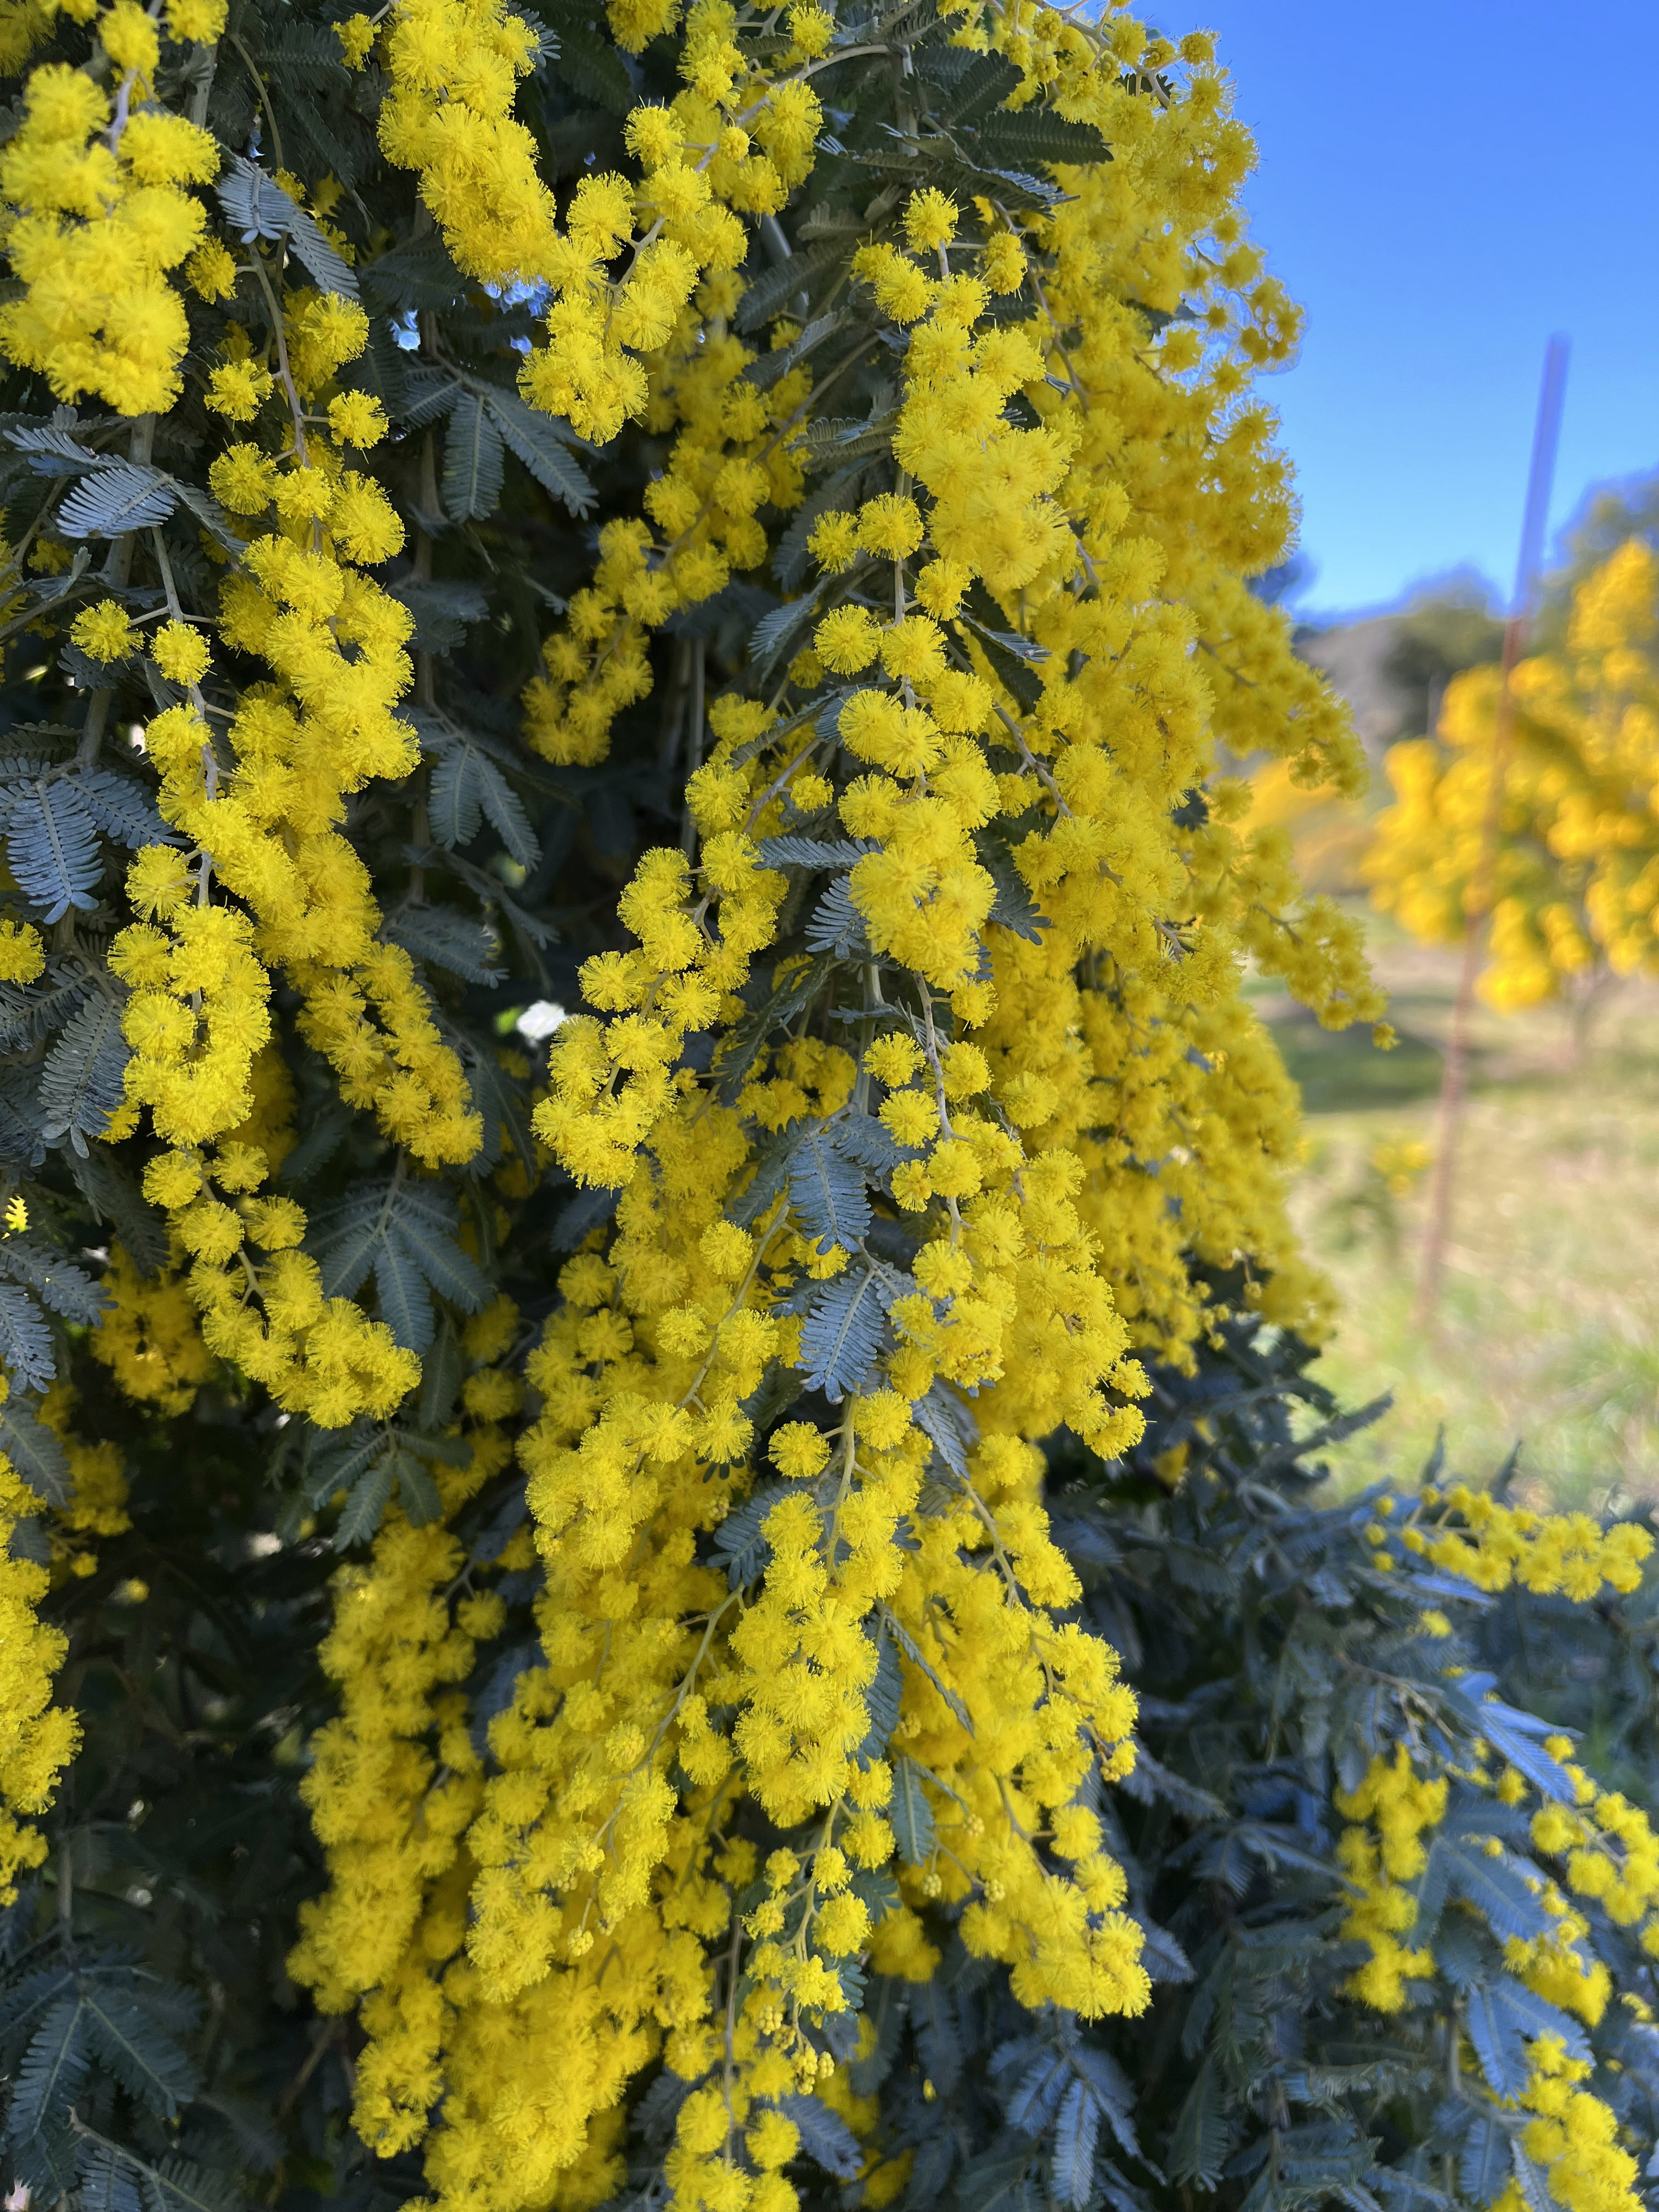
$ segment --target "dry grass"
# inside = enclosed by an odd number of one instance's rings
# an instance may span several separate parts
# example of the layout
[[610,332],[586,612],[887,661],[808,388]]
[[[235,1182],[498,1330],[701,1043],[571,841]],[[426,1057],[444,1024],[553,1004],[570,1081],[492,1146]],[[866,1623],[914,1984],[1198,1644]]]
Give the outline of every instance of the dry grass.
[[1595,1507],[1659,1500],[1659,988],[1627,985],[1607,1004],[1581,1057],[1559,1009],[1506,1020],[1479,1015],[1474,1082],[1461,1146],[1445,1294],[1437,1324],[1425,1333],[1413,1318],[1425,1206],[1425,1186],[1396,1195],[1370,1162],[1378,1146],[1433,1138],[1441,1060],[1456,976],[1455,956],[1422,951],[1373,922],[1373,961],[1391,994],[1401,1049],[1379,1055],[1363,1036],[1328,1036],[1279,1000],[1263,999],[1306,1101],[1309,1161],[1295,1199],[1299,1225],[1341,1293],[1345,1320],[1319,1371],[1350,1403],[1391,1389],[1394,1410],[1336,1456],[1346,1480],[1411,1480],[1444,1427],[1449,1462],[1471,1480],[1488,1479],[1518,1441],[1522,1487],[1541,1499]]

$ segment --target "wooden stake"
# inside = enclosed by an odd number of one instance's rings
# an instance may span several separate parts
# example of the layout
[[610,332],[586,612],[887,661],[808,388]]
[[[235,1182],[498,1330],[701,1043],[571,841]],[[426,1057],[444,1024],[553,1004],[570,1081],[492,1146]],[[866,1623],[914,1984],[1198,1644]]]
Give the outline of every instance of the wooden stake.
[[1472,1021],[1486,929],[1494,900],[1496,864],[1506,773],[1515,722],[1513,673],[1526,648],[1547,526],[1569,353],[1567,338],[1557,334],[1548,340],[1540,390],[1514,590],[1504,631],[1486,802],[1476,865],[1465,902],[1466,918],[1462,960],[1437,1110],[1437,1133],[1417,1308],[1419,1326],[1428,1327],[1435,1318],[1443,1284],[1445,1252],[1455,1195],[1456,1152],[1466,1094]]

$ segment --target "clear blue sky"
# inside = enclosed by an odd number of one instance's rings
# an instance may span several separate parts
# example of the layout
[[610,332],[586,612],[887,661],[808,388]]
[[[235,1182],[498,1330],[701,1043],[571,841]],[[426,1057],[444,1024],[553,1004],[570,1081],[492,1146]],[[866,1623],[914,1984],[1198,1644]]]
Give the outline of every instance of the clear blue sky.
[[1256,136],[1260,164],[1246,188],[1254,234],[1309,317],[1300,361],[1264,388],[1280,414],[1304,505],[1303,547],[1318,571],[1299,604],[1328,611],[1386,603],[1415,580],[1471,562],[1508,590],[1516,556],[1533,410],[1547,336],[1558,328],[1573,343],[1551,527],[1564,523],[1591,483],[1659,469],[1659,6],[1652,0],[1182,0],[1181,11],[1146,15],[1161,31],[1213,28],[1235,82],[1237,112]]

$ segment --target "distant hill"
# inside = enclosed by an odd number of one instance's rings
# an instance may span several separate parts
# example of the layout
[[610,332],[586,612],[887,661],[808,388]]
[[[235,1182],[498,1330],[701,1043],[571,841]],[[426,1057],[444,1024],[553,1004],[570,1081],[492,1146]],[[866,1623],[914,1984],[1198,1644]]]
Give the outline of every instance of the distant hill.
[[1297,650],[1305,660],[1323,672],[1352,711],[1356,728],[1376,769],[1388,746],[1410,732],[1414,699],[1392,667],[1405,617],[1391,611],[1324,628],[1301,627],[1296,635]]
[[1485,580],[1466,571],[1416,586],[1402,606],[1343,620],[1305,622],[1297,631],[1297,648],[1304,659],[1324,672],[1353,709],[1356,728],[1376,769],[1389,745],[1404,737],[1425,734],[1432,728],[1447,681],[1465,668],[1498,659],[1503,626]]

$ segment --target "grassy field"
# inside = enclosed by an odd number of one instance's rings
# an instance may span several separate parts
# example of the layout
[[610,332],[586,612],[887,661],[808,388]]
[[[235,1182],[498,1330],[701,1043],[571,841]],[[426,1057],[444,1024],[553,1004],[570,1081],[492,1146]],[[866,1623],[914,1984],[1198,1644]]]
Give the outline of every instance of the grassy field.
[[1345,1318],[1318,1370],[1350,1403],[1392,1390],[1393,1411],[1335,1456],[1344,1480],[1413,1480],[1443,1426],[1449,1466],[1471,1481],[1487,1480],[1518,1442],[1521,1491],[1536,1500],[1600,1508],[1659,1503],[1659,989],[1626,985],[1603,1006],[1581,1057],[1559,1008],[1510,1019],[1479,1013],[1472,1093],[1463,1127],[1444,1295],[1436,1325],[1425,1331],[1413,1319],[1427,1176],[1401,1191],[1373,1162],[1381,1149],[1432,1143],[1442,1054],[1455,987],[1456,957],[1417,948],[1383,921],[1372,921],[1373,963],[1391,994],[1400,1048],[1379,1054],[1364,1032],[1333,1036],[1275,998],[1261,1000],[1305,1096],[1308,1161],[1295,1197],[1299,1227],[1340,1290]]

